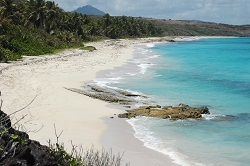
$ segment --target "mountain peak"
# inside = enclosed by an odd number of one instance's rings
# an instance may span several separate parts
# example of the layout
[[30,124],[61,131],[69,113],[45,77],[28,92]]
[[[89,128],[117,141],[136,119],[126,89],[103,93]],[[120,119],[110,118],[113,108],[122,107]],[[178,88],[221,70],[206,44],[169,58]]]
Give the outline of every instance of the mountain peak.
[[75,12],[88,15],[95,15],[102,16],[106,14],[102,11],[90,5],[85,5],[87,6],[80,7],[73,11],[71,12]]

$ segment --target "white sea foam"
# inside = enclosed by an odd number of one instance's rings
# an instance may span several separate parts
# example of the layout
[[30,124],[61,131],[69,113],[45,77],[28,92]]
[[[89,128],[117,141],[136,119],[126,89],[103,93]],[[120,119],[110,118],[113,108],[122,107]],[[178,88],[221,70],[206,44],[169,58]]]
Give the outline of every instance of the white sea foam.
[[108,87],[116,90],[120,90],[125,91],[138,95],[143,95],[143,94],[137,91],[133,91],[128,89],[117,88],[119,87],[108,86]]
[[98,78],[94,80],[95,83],[100,86],[107,86],[109,84],[116,83],[120,83],[120,79],[121,80],[124,78],[122,77],[112,77],[110,78]]
[[145,74],[148,68],[154,65],[154,64],[149,63],[147,64],[143,64],[137,65],[141,68],[140,72],[141,74]]
[[195,37],[188,37],[180,38],[176,38],[175,41],[193,41],[202,39],[215,38],[221,38],[223,37],[213,36],[209,37],[205,36],[198,36],[200,37],[197,36]]
[[152,55],[154,56],[150,56],[149,59],[157,58],[161,56],[159,55]]
[[[94,80],[95,84],[101,87],[106,87],[110,89],[119,90],[126,91],[133,94],[137,95],[141,95],[140,96],[136,97],[133,98],[138,101],[139,101],[139,104],[140,104],[140,101],[144,101],[149,99],[143,97],[139,97],[142,96],[146,96],[146,95],[140,92],[132,90],[119,88],[114,86],[110,86],[110,84],[115,83],[120,83],[122,82],[118,82],[124,78],[122,77],[117,77],[115,78],[102,78],[96,79]],[[138,106],[142,106],[140,105],[138,105]]]
[[153,43],[148,43],[146,46],[150,48],[156,47],[155,46],[155,44]]
[[142,63],[143,61],[143,59],[132,59],[127,62],[138,64],[138,63]]
[[228,37],[224,36],[208,36],[210,37],[206,36],[201,36],[197,37],[198,36],[194,37],[186,37],[182,38],[184,37],[176,38],[175,41],[193,41],[202,39],[217,38],[235,38],[237,37],[233,37],[227,36]]
[[155,77],[162,77],[162,75],[158,74],[160,75],[155,75]]
[[169,156],[173,161],[175,163],[179,165],[186,166],[191,166],[195,165],[198,166],[202,166],[204,165],[200,163],[196,163],[192,161],[186,156],[178,152],[173,148],[174,146],[174,141],[170,141],[170,140],[167,142],[155,137],[154,132],[149,130],[144,124],[153,119],[154,118],[144,117],[136,117],[138,118],[133,118],[126,121],[131,125],[135,132],[134,136],[138,139],[142,141],[146,147],[154,150]]
[[176,38],[175,41],[193,41],[202,39],[204,37],[186,37],[182,38]]
[[136,76],[138,74],[134,73],[125,73],[129,76]]
[[211,120],[224,118],[225,116],[226,115],[216,114],[203,114],[202,117],[203,118],[206,120]]
[[136,52],[137,54],[144,55],[149,53],[150,51],[151,53],[151,50],[143,48],[138,48]]

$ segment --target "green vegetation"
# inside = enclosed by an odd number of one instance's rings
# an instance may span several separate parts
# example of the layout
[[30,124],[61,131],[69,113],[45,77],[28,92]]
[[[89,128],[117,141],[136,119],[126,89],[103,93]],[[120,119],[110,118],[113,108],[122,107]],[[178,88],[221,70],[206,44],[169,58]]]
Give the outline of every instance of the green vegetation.
[[154,19],[148,18],[137,18],[144,21],[152,23],[155,27],[161,27],[163,34],[161,35],[166,36],[239,36],[241,37],[250,36],[250,25],[235,25],[221,24],[208,22],[198,21],[174,20]]
[[[67,152],[64,147],[63,144],[59,144],[57,143],[52,145],[49,141],[50,154],[54,157],[58,159],[56,163],[60,165],[79,166],[118,166],[122,165],[122,157],[120,154],[114,155],[112,152],[112,150],[108,151],[104,149],[101,151],[96,150],[93,148],[85,150],[85,152],[80,146],[79,148],[73,145],[72,146],[72,152],[70,153]],[[125,166],[129,166],[128,162],[127,164],[126,162]]]
[[65,12],[60,8],[54,2],[42,0],[0,0],[0,62],[5,62],[18,59],[23,55],[31,56],[45,54],[53,53],[55,50],[82,46],[82,41],[90,41],[108,38],[120,38],[139,37],[156,36],[161,34],[160,28],[155,28],[153,24],[145,21],[135,19],[131,17],[111,17],[108,13],[102,17],[93,17],[76,13]]
[[58,165],[62,165],[77,166],[85,166],[84,161],[82,157],[81,151],[79,152],[78,152],[74,150],[71,154],[67,152],[64,148],[64,146],[59,144],[60,143],[52,144],[51,144],[49,140],[49,146],[50,154],[54,157],[58,159],[57,162]]
[[86,47],[81,47],[80,49],[89,51],[93,51],[97,49],[96,48],[92,46],[84,46]]
[[114,39],[121,38],[149,37],[152,36],[222,36],[250,36],[250,25],[241,26],[221,24],[212,23],[197,21],[183,21],[143,18],[138,18],[122,16],[113,17],[108,14],[101,16],[89,16],[77,13],[66,12],[59,8],[55,2],[42,0],[0,0],[0,62],[5,62],[18,59],[25,55],[31,56],[45,54],[53,53],[57,50],[75,47],[83,47],[82,42],[100,40],[110,38]]

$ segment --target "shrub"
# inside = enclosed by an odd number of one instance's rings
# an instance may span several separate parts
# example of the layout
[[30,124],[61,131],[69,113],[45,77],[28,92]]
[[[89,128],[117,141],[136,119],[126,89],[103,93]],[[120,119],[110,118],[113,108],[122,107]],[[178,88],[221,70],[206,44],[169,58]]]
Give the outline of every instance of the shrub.
[[89,51],[93,51],[97,49],[96,48],[92,46],[84,46],[86,47],[81,47],[80,49]]
[[8,49],[3,49],[5,48],[0,47],[0,62],[4,62],[16,60],[21,58],[21,56],[13,52]]
[[[118,166],[122,165],[122,155],[119,154],[115,155],[112,152],[112,150],[108,151],[104,149],[101,151],[96,150],[92,147],[91,149],[87,149],[84,153],[82,147],[77,148],[76,146],[72,145],[72,152],[68,153],[64,148],[63,144],[55,143],[57,144],[51,144],[49,140],[49,146],[51,155],[58,159],[57,163],[60,165],[80,166]],[[125,165],[127,166],[130,164],[126,163]]]
[[7,60],[4,54],[3,48],[1,46],[0,49],[0,62],[7,62]]

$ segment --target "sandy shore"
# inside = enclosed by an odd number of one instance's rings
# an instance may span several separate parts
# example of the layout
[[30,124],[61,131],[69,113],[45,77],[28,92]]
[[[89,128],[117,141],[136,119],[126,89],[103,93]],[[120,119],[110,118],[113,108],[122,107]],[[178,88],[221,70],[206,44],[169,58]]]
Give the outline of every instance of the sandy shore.
[[100,141],[105,148],[108,149],[112,149],[115,155],[116,154],[123,154],[123,155],[122,159],[123,163],[130,163],[131,166],[174,166],[178,164],[173,163],[173,162],[171,158],[163,154],[145,147],[142,142],[134,137],[134,131],[130,125],[123,119],[121,119],[115,118],[111,120],[108,118],[103,118],[103,119],[108,127],[103,134]]
[[[125,152],[124,159],[126,162],[131,161],[131,165],[171,165],[173,164],[168,157],[144,147],[141,142],[133,137],[133,129],[123,120],[108,118],[123,111],[118,109],[107,107],[107,103],[81,95],[67,90],[64,88],[80,88],[86,82],[94,79],[99,71],[110,69],[123,64],[129,59],[133,58],[133,49],[135,45],[151,42],[163,41],[167,38],[161,39],[151,38],[149,39],[125,40],[110,40],[88,44],[96,47],[97,51],[89,52],[78,50],[68,50],[58,54],[35,57],[25,57],[20,61],[7,64],[0,64],[0,90],[2,93],[3,105],[2,110],[9,114],[28,105],[28,107],[13,116],[13,121],[19,120],[24,116],[26,117],[19,122],[21,128],[29,134],[31,139],[37,140],[42,144],[47,145],[47,142],[50,138],[54,143],[56,139],[54,127],[54,123],[58,134],[63,130],[63,132],[58,141],[64,142],[66,149],[71,149],[71,141],[75,144],[88,148],[93,145],[100,150],[103,147],[114,149],[114,152]],[[34,99],[34,100],[29,106],[28,104]]]

